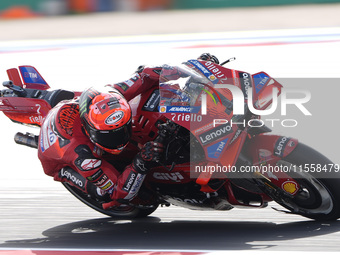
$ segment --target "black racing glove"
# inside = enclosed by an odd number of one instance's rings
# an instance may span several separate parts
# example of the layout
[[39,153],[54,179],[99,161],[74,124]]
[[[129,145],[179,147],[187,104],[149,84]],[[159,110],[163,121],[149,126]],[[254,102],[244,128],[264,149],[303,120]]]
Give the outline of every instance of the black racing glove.
[[212,55],[209,53],[205,53],[201,54],[198,58],[199,60],[208,61],[215,62],[213,63],[219,64],[219,61],[216,56]]
[[136,171],[140,173],[145,174],[147,173],[149,169],[156,165],[157,165],[158,160],[159,161],[164,150],[164,147],[162,143],[152,141],[144,144],[143,148],[141,150],[135,157],[133,161],[133,166]]

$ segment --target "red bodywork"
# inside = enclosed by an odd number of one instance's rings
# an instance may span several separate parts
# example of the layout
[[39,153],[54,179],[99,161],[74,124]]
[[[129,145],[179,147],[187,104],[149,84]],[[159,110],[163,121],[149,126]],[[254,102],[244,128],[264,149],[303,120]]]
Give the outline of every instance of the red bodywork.
[[[224,166],[235,166],[241,152],[245,152],[255,166],[274,165],[282,158],[291,153],[298,144],[297,140],[280,136],[262,134],[251,136],[247,133],[247,127],[242,130],[236,125],[228,129],[228,134],[211,142],[207,140],[209,133],[223,126],[222,124],[214,127],[211,123],[216,118],[232,121],[233,113],[226,111],[226,105],[221,104],[223,99],[231,101],[234,97],[228,89],[218,89],[217,104],[212,97],[207,97],[209,114],[204,116],[199,112],[194,116],[189,113],[177,113],[165,114],[155,111],[146,111],[142,109],[154,94],[156,90],[150,90],[130,101],[133,117],[133,132],[134,140],[141,144],[156,138],[158,130],[157,123],[169,119],[182,126],[188,128],[201,144],[204,150],[207,159],[201,164],[218,164]],[[265,110],[271,103],[272,88],[276,87],[280,93],[282,86],[267,74],[262,72],[252,75],[244,72],[228,69],[210,62],[200,61],[200,65],[211,71],[214,76],[211,81],[217,79],[220,84],[229,84],[237,87],[246,95],[245,89],[248,82],[252,84],[253,106],[259,110]],[[176,165],[171,172],[163,167],[155,168],[148,177],[146,183],[155,182],[169,184],[183,184],[192,182],[194,176],[197,184],[201,185],[201,192],[212,193],[218,191],[209,185],[209,181],[216,178],[223,178],[225,181],[223,185],[228,195],[228,202],[233,205],[246,205],[237,200],[234,194],[231,182],[228,178],[228,172],[221,176],[211,172],[201,173],[195,176],[189,164]],[[8,117],[14,121],[27,124],[41,126],[47,114],[52,108],[45,100],[35,98],[8,97],[0,97],[0,110]],[[18,87],[42,90],[47,90],[49,86],[33,66],[22,66],[19,74],[18,69],[11,69],[7,71],[9,77]],[[296,191],[299,187],[298,184],[289,176],[282,172],[271,175],[265,172],[262,174],[278,187],[284,188],[284,184],[288,182],[296,183]],[[28,82],[23,75],[30,75],[24,70],[33,70],[41,79],[41,83]],[[223,142],[223,148],[217,152],[211,153],[212,146]],[[260,193],[263,202],[272,200],[264,193]],[[204,121],[198,122],[191,120],[200,114]],[[215,92],[213,82],[205,89]],[[192,63],[187,65],[198,72],[201,71]],[[258,83],[254,80],[258,77],[264,77]],[[75,96],[80,94],[76,91]],[[249,98],[245,98],[246,103]]]
[[[277,97],[281,92],[282,85],[265,73],[261,72],[253,75],[240,71],[228,69],[211,62],[194,60],[186,63],[187,66],[195,71],[204,75],[210,80],[202,91],[202,95],[205,92],[210,95],[206,97],[208,115],[202,115],[202,107],[198,112],[192,113],[171,113],[167,112],[167,101],[161,101],[160,112],[163,108],[164,116],[178,124],[190,130],[200,143],[204,150],[206,159],[201,165],[208,167],[213,165],[217,166],[235,166],[241,151],[252,161],[252,165],[261,169],[269,169],[270,166],[274,167],[278,161],[292,152],[298,143],[296,139],[273,135],[268,135],[258,134],[253,136],[248,134],[249,126],[245,125],[242,131],[238,125],[230,125],[234,116],[232,111],[227,111],[228,104],[224,104],[223,102],[235,100],[233,93],[229,89],[223,88],[217,88],[215,84],[226,84],[234,86],[243,92],[244,100],[247,104],[250,99],[248,97],[247,87],[252,87],[252,105],[255,110],[264,110],[270,106],[273,100],[274,87],[277,91]],[[182,168],[177,165],[177,171],[173,170],[170,175],[164,168],[163,171],[158,170],[156,176],[153,176],[154,181],[162,181],[166,183],[176,182],[185,183],[195,178],[197,183],[201,186],[201,191],[207,193],[215,193],[219,188],[213,188],[208,183],[215,179],[225,179],[224,187],[228,194],[228,201],[233,205],[246,205],[239,202],[234,195],[232,187],[232,181],[228,180],[228,172],[219,173],[212,171],[208,171],[199,173],[195,173],[194,169],[187,166]],[[299,189],[299,184],[287,174],[283,172],[260,171],[262,178],[266,178],[272,187],[277,187],[293,196]],[[262,200],[263,202],[272,200],[262,192]],[[193,107],[200,106],[202,100],[197,100]],[[222,133],[226,134],[217,138],[211,134],[220,134]],[[287,183],[294,185],[294,189],[288,189]],[[202,121],[195,121],[196,116],[201,116]],[[164,97],[169,97],[169,92],[166,92]],[[184,104],[176,104],[176,106],[187,106]],[[221,123],[216,123],[216,119],[221,120]],[[250,119],[261,119],[257,116]],[[176,87],[180,87],[180,85],[172,84]],[[170,85],[165,86],[167,89]],[[180,97],[176,95],[173,97]]]
[[[16,122],[40,126],[48,113],[51,109],[51,106],[44,100],[36,98],[25,98],[24,100],[20,97],[4,97],[0,99],[0,110],[4,112],[7,117]],[[41,90],[46,90],[50,88],[46,82],[35,68],[31,66],[19,66],[19,72],[17,68],[8,69],[7,72],[9,78],[13,83],[13,84],[22,88],[34,89]],[[29,80],[31,75],[35,77],[40,78],[39,82],[33,84],[33,80]],[[25,71],[30,70],[30,73]]]

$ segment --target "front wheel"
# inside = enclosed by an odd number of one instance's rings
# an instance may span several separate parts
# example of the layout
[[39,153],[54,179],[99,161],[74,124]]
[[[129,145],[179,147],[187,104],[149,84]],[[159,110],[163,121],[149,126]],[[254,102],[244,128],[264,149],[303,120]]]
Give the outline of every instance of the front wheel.
[[121,218],[126,219],[141,218],[145,217],[153,213],[158,207],[157,205],[152,206],[143,208],[139,208],[132,206],[125,205],[119,207],[106,210],[103,209],[101,203],[87,194],[67,183],[62,183],[65,188],[78,199],[85,204],[95,210],[101,213],[114,218]]
[[335,166],[331,161],[321,154],[313,149],[303,144],[298,144],[292,153],[278,162],[278,164],[289,166],[289,169],[295,169],[288,174],[299,184],[300,188],[301,187],[298,193],[292,198],[286,198],[276,202],[294,213],[313,219],[322,221],[335,220],[340,218],[340,174]]

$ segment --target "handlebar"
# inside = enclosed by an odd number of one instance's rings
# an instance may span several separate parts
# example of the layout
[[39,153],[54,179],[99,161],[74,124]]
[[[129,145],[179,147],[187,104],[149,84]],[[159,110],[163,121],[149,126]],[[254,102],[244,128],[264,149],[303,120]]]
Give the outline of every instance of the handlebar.
[[[167,122],[162,124],[161,124],[158,126],[159,132],[158,136],[153,141],[164,144],[166,141],[170,136],[172,134],[176,131],[177,127],[176,124],[170,121]],[[172,164],[170,168],[166,167],[168,166],[166,165],[159,160],[155,161],[160,165],[167,169],[168,171],[172,171],[175,165],[175,162],[172,162]]]
[[163,123],[165,124],[161,124],[158,126],[159,132],[158,136],[154,139],[155,142],[164,143],[169,134],[171,130],[171,129],[168,124],[169,123]]
[[27,95],[27,91],[26,91],[21,87],[14,85],[14,83],[10,80],[11,81],[7,81],[3,82],[3,86],[9,88],[7,89],[11,89],[17,96],[21,97],[25,97]]
[[17,144],[19,144],[27,146],[33,148],[38,148],[38,136],[33,135],[35,134],[28,133],[24,134],[20,132],[18,132],[17,134],[16,132],[14,139]]

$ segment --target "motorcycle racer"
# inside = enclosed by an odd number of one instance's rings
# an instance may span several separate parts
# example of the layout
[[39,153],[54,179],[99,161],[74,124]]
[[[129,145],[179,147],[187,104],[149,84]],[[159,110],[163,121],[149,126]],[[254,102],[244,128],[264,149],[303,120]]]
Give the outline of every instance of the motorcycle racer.
[[[294,214],[321,221],[337,220],[340,216],[339,164],[335,164],[324,155],[295,138],[272,134],[265,125],[260,125],[262,114],[252,110],[266,110],[279,94],[273,89],[283,90],[282,85],[265,72],[249,73],[224,67],[232,58],[219,65],[210,60],[192,59],[171,67],[164,65],[161,71],[156,68],[141,67],[130,80],[100,89],[88,89],[82,92],[59,89],[53,90],[33,66],[21,66],[6,70],[9,80],[2,84],[7,88],[0,91],[0,110],[13,122],[42,128],[40,137],[34,134],[17,132],[13,138],[16,143],[40,150],[45,171],[63,184],[70,193],[89,207],[108,216],[129,219],[148,216],[161,205],[174,205],[190,209],[227,211],[239,206],[246,208],[264,208],[271,202],[275,202]],[[157,155],[153,142],[164,144]],[[159,81],[153,83],[151,78],[159,74]],[[123,95],[128,96],[133,99],[128,102]],[[249,121],[256,121],[256,129]],[[151,160],[160,155],[160,160]],[[138,167],[146,171],[137,172]],[[247,95],[246,91],[255,93]]]
[[[83,91],[79,98],[61,102],[50,111],[41,127],[39,138],[38,156],[46,174],[53,177],[55,181],[66,182],[93,196],[98,197],[104,200],[103,209],[107,209],[127,203],[136,197],[145,177],[149,170],[159,159],[163,151],[163,146],[160,142],[150,141],[139,147],[131,143],[132,131],[132,114],[129,101],[145,91],[159,85],[159,76],[164,66],[156,67],[147,67],[141,66],[131,78],[123,82],[107,86],[103,89],[99,90],[92,88]],[[117,164],[125,159],[124,154],[134,155],[122,169],[118,169],[107,158],[112,157]],[[201,60],[219,61],[213,56],[206,53],[199,56]],[[178,70],[168,67],[169,74],[177,76],[181,75]]]

